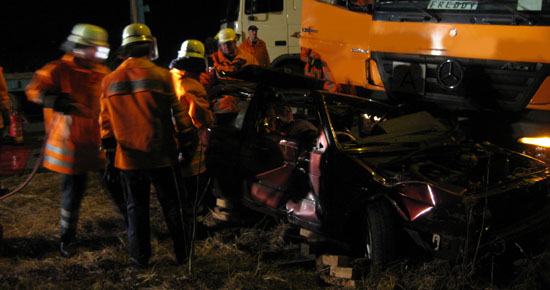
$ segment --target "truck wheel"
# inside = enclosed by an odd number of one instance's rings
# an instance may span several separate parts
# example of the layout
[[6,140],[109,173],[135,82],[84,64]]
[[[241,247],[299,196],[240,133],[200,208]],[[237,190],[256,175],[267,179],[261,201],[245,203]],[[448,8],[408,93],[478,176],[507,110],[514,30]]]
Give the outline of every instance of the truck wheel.
[[397,233],[398,231],[395,211],[390,207],[388,203],[383,200],[375,200],[367,205],[366,213],[365,213],[363,230],[364,232],[364,237],[365,253],[368,259],[374,264],[381,265],[385,265],[394,260],[397,256]]

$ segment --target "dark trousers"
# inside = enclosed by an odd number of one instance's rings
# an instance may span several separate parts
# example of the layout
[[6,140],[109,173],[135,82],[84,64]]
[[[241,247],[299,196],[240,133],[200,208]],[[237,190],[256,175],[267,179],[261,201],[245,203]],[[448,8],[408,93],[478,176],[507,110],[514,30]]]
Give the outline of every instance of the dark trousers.
[[61,241],[67,244],[72,242],[75,236],[79,213],[84,191],[86,186],[87,174],[73,175],[62,174],[61,191],[62,192],[61,207],[60,235]]
[[206,172],[201,174],[193,176],[188,176],[183,178],[185,188],[188,195],[187,204],[188,207],[192,207],[194,205],[204,205],[211,208],[215,205],[215,200],[212,196],[211,189],[210,191],[211,186],[210,185],[211,181],[209,179],[210,177]]
[[[81,204],[86,186],[87,178],[87,174],[72,175],[62,174],[61,189],[62,194],[61,205],[60,237],[61,241],[68,244],[74,241]],[[105,190],[116,205],[121,217],[125,222],[126,226],[126,204],[122,184],[118,183],[107,184],[103,182],[102,184]],[[97,174],[100,179],[102,175],[102,171],[97,173]]]
[[128,231],[128,236],[130,248],[130,258],[142,264],[147,264],[151,255],[150,234],[150,185],[153,184],[156,190],[157,196],[163,211],[164,217],[169,231],[173,241],[174,249],[177,261],[181,264],[186,258],[187,250],[182,208],[182,203],[186,198],[185,189],[179,186],[181,179],[180,172],[172,167],[163,167],[163,168],[132,170],[123,170],[122,174],[125,182],[127,195]]

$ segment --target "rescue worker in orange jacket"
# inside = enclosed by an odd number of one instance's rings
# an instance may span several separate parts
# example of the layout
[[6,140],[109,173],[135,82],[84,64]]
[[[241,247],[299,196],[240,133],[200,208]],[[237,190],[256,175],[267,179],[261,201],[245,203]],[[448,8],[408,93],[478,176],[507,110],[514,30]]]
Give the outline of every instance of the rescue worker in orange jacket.
[[[61,255],[68,258],[75,253],[74,243],[80,206],[86,186],[87,172],[92,171],[99,171],[105,168],[105,156],[100,150],[101,143],[98,119],[100,110],[99,98],[101,93],[101,81],[110,71],[107,67],[101,64],[109,55],[108,34],[103,28],[89,24],[76,24],[61,48],[66,52],[61,59],[53,61],[36,71],[26,90],[27,98],[31,101],[51,110],[52,114],[47,127],[47,139],[44,151],[43,166],[51,170],[62,174],[62,191],[60,233],[61,238],[60,249]],[[119,183],[104,184],[116,203],[120,212],[124,218],[126,209],[122,189]]]
[[[213,125],[214,120],[206,90],[200,82],[200,77],[206,70],[206,62],[204,54],[204,45],[199,40],[186,40],[182,44],[177,58],[172,61],[170,65],[170,69],[177,97],[182,104],[189,109],[188,114],[197,130],[199,142],[188,161],[183,168],[183,175],[187,177],[185,183],[188,187],[188,193],[194,193],[197,185],[194,181],[196,176],[205,172],[206,168],[204,158],[204,152],[208,144],[207,131],[208,127]],[[201,178],[203,181],[207,178]]]
[[238,47],[237,42],[238,38],[234,30],[230,28],[226,28],[219,31],[215,38],[218,42],[218,50],[212,54],[213,66],[215,70],[217,79],[231,79],[228,74],[239,70],[248,65],[259,65],[258,61],[253,55]]
[[259,64],[259,65],[269,67],[271,63],[267,49],[266,43],[261,39],[257,37],[257,33],[258,29],[256,25],[252,25],[248,27],[248,37],[241,43],[240,48],[246,51],[255,56]]
[[306,48],[301,48],[300,58],[305,64],[304,71],[304,75],[314,78],[319,79],[324,81],[323,89],[328,91],[335,92],[342,92],[342,89],[340,85],[336,83],[334,78],[331,72],[326,63],[322,60],[320,55],[316,52],[310,49]]
[[[237,71],[248,65],[258,65],[256,58],[251,54],[238,47],[237,42],[238,38],[234,30],[230,28],[226,28],[219,31],[215,38],[218,42],[218,50],[212,54],[213,66],[215,72],[215,76],[219,79],[235,79],[227,75]],[[223,95],[212,100],[213,103],[212,110],[217,116],[217,123],[229,123],[224,120],[232,120],[231,116],[239,111],[238,102],[239,100],[235,97],[228,95]],[[221,116],[229,116],[229,118],[223,117]]]
[[208,204],[212,203],[211,195],[207,195],[206,188],[208,179],[206,172],[205,153],[208,143],[208,128],[212,126],[214,121],[213,114],[210,108],[210,104],[205,87],[200,83],[201,75],[205,73],[206,69],[205,48],[202,42],[195,40],[186,40],[182,44],[177,58],[170,63],[170,70],[174,84],[175,91],[179,100],[185,107],[189,108],[188,113],[198,134],[197,143],[194,147],[192,152],[183,157],[183,162],[180,163],[184,178],[184,184],[189,195],[189,205],[194,206],[186,211],[189,216],[188,220],[200,220],[204,213],[205,207],[203,201]]
[[[187,113],[189,108],[184,108],[175,95],[170,72],[166,69],[156,65],[151,61],[157,58],[156,40],[146,24],[135,23],[124,27],[120,52],[124,61],[110,74],[105,77],[102,91],[100,120],[102,143],[108,154],[108,163],[121,170],[126,185],[128,218],[128,236],[130,249],[130,262],[138,268],[147,267],[151,255],[149,210],[150,204],[150,183],[155,186],[157,197],[162,207],[166,223],[172,239],[177,262],[181,264],[185,261],[187,253],[181,201],[185,200],[185,189],[179,186],[181,175],[176,168],[178,153],[177,135],[182,146],[196,133],[191,130],[193,124]],[[178,136],[174,127],[174,121],[177,128]],[[184,148],[179,151],[189,150]]]
[[3,73],[3,69],[4,68],[0,67],[0,144],[2,143],[4,136],[9,128],[10,123],[10,117],[9,115],[11,107],[10,102],[10,98],[9,98],[7,85]]

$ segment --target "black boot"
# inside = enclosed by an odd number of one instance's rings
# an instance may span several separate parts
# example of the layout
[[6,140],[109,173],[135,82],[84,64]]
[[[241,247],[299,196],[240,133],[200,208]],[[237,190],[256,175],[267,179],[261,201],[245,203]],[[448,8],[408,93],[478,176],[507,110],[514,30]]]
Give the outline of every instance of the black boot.
[[76,252],[76,251],[73,244],[71,243],[60,242],[60,252],[61,256],[65,258],[69,258],[73,256]]

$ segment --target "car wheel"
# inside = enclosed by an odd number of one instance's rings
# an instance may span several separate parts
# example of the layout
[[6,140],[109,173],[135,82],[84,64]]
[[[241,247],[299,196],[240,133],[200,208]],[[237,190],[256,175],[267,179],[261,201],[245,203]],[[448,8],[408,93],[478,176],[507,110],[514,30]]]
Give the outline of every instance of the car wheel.
[[375,200],[367,205],[364,221],[364,239],[365,253],[367,257],[373,264],[384,265],[394,260],[397,256],[397,234],[398,230],[395,212],[385,200]]

